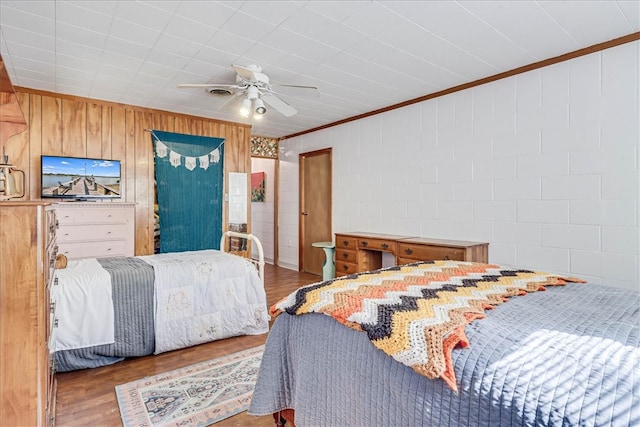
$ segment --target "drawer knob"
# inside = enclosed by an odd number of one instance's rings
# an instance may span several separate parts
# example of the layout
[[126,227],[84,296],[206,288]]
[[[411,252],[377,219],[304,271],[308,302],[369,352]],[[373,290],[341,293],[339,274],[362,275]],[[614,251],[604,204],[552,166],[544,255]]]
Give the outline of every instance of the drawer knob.
[[54,286],[58,285],[58,277],[55,277],[53,282]]
[[348,246],[349,241],[347,240],[343,240],[343,245]]
[[409,248],[407,248],[403,251],[408,255],[411,255],[413,252],[413,250]]
[[343,252],[342,254],[343,258],[346,258],[344,259],[348,258],[349,255],[348,254]]
[[382,243],[381,246],[383,249],[386,249],[390,246],[386,243]]
[[56,318],[54,321],[54,327],[55,327],[57,328],[59,324],[59,320]]
[[361,245],[365,247],[369,244],[368,243],[367,241],[361,241]]
[[444,260],[449,260],[450,259],[448,255],[445,255],[444,258]]
[[349,267],[345,264],[343,264],[343,270],[347,271]]
[[50,305],[50,312],[53,313],[55,312],[55,302],[51,302]]

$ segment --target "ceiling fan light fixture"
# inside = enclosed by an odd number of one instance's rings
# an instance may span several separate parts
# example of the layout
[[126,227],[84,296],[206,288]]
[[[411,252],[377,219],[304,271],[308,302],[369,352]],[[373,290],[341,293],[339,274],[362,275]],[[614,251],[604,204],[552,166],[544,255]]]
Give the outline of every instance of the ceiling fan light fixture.
[[251,111],[252,103],[250,99],[249,98],[245,98],[242,102],[242,103],[239,110],[240,115],[244,117],[248,117]]
[[266,113],[266,108],[262,99],[258,98],[255,102],[255,113],[259,115],[262,115]]

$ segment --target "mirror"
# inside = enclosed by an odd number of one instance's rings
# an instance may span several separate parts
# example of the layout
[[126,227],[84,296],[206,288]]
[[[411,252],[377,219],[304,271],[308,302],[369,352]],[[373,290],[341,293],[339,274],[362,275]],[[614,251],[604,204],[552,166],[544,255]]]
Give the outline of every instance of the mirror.
[[[246,233],[248,229],[247,227],[248,197],[248,177],[246,173],[229,172],[229,195],[228,199],[229,213],[229,230],[233,231]],[[229,241],[231,251],[247,251],[247,239],[231,238]]]

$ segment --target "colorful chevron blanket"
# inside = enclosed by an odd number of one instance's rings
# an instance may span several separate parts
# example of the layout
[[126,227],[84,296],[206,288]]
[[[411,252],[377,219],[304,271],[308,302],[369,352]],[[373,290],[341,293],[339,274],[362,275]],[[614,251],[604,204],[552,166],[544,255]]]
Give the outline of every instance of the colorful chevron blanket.
[[322,313],[353,329],[365,332],[376,347],[417,372],[431,379],[442,378],[452,389],[457,391],[456,379],[452,366],[452,351],[456,346],[467,347],[469,343],[464,331],[465,326],[472,321],[486,316],[484,310],[507,301],[509,297],[544,290],[546,285],[563,285],[567,282],[585,282],[578,278],[562,277],[542,272],[503,267],[498,265],[457,261],[427,261],[348,276],[302,287],[271,307],[270,314],[275,316],[283,312],[293,315],[309,313]]

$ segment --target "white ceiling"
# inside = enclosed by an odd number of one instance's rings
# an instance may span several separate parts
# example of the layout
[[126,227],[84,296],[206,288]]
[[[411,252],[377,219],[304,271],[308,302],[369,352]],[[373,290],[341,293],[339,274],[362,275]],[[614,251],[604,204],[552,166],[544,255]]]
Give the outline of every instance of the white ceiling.
[[282,97],[300,112],[289,119],[270,109],[262,121],[253,123],[252,134],[277,138],[328,124],[609,40],[640,31],[640,1],[316,1],[120,1],[0,0],[0,51],[13,84],[17,86],[237,122],[244,121],[236,112],[218,109],[228,98],[214,97],[201,88],[177,88],[177,83],[235,83],[235,74],[230,64],[260,64],[273,83],[318,86],[320,95],[310,96],[302,89],[281,91]]

